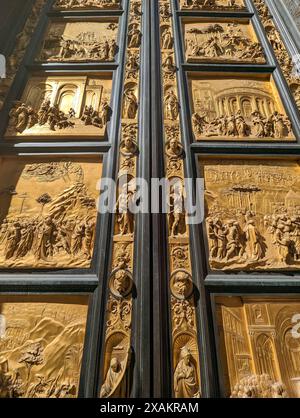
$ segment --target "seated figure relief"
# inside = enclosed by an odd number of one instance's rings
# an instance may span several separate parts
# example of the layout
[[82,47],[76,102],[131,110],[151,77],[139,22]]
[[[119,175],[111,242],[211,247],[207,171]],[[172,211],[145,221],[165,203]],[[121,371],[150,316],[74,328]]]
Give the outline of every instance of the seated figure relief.
[[264,161],[256,164],[242,160],[242,161],[223,163],[205,163],[204,173],[206,185],[206,231],[209,249],[209,260],[211,268],[215,270],[242,269],[251,270],[294,269],[300,267],[300,204],[298,188],[300,177],[299,167],[297,163],[286,163]]
[[[90,176],[97,173],[99,165],[92,162],[82,165],[68,161],[64,162],[38,162],[21,167],[22,173],[17,186],[3,187],[1,191],[3,204],[0,225],[0,267],[5,268],[19,268],[40,267],[49,268],[78,266],[89,267],[93,253],[96,218],[96,195],[93,189],[88,184],[92,181]],[[1,171],[8,167],[9,162],[5,162]],[[35,187],[30,186],[34,180]]]
[[192,126],[196,140],[237,140],[242,141],[246,140],[257,141],[295,141],[291,122],[286,113],[277,91],[276,87],[272,81],[236,76],[224,76],[216,78],[212,76],[210,77],[190,80],[190,91],[193,99]]
[[266,62],[265,56],[261,46],[257,41],[252,28],[247,24],[238,24],[234,22],[226,23],[221,22],[213,24],[214,23],[206,24],[201,22],[196,24],[192,23],[185,26],[186,58],[188,62],[232,62],[241,63],[239,62],[262,64]]
[[53,21],[49,27],[44,39],[38,60],[50,62],[76,62],[81,61],[86,62],[97,61],[114,61],[118,51],[118,47],[116,41],[118,26],[115,22],[107,23],[101,21],[97,22],[92,21],[88,22],[72,22],[66,23],[58,21]]
[[67,77],[63,76],[59,78],[52,77],[46,78],[34,77],[28,83],[21,100],[14,102],[9,113],[9,121],[6,133],[6,138],[13,138],[19,136],[37,136],[42,138],[49,136],[95,136],[104,137],[106,130],[106,126],[111,116],[111,109],[109,104],[111,89],[111,80],[107,79],[91,78],[82,76],[76,77]]
[[243,0],[180,0],[180,4],[182,9],[188,9],[211,10],[218,10],[235,11],[239,11],[247,9],[244,4]]
[[54,5],[54,9],[59,9],[63,10],[68,9],[120,9],[121,7],[121,0],[56,0],[55,4]]

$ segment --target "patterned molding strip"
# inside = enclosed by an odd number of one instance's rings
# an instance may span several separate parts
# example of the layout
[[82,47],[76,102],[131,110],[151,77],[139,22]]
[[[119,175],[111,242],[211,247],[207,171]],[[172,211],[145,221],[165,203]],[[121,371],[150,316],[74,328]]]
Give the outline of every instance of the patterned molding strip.
[[141,0],[131,1],[130,8],[128,30],[127,55],[122,115],[122,134],[119,157],[118,188],[115,222],[113,252],[111,273],[109,281],[109,297],[107,307],[107,315],[105,345],[104,372],[100,394],[100,398],[118,398],[129,397],[130,389],[131,343],[132,303],[132,293],[134,288],[133,277],[134,242],[135,223],[134,216],[129,209],[130,200],[134,198],[135,192],[135,184],[138,150],[139,152],[138,139],[139,82],[140,76],[140,53],[142,34],[141,30],[142,14]]
[[160,28],[161,50],[161,60],[163,87],[165,146],[165,157],[166,177],[170,182],[175,181],[175,185],[171,187],[169,199],[170,212],[168,216],[168,243],[170,258],[170,281],[172,337],[174,394],[175,398],[195,398],[200,397],[200,368],[195,309],[194,286],[192,275],[191,260],[189,242],[189,231],[184,211],[182,211],[184,193],[184,151],[181,139],[181,132],[179,118],[179,112],[180,106],[178,98],[177,80],[176,73],[174,40],[172,22],[171,4],[169,0],[160,0]]

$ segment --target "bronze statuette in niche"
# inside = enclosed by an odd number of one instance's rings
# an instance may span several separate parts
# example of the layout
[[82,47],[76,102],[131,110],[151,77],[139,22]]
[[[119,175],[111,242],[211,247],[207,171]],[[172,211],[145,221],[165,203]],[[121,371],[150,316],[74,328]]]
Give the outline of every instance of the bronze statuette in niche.
[[220,20],[210,21],[203,20],[199,21],[192,21],[184,23],[186,58],[187,62],[204,62],[245,63],[266,64],[266,59],[264,53],[252,27],[249,23],[237,23],[233,20],[228,21]]
[[218,334],[220,351],[220,362],[224,379],[223,393],[226,397],[239,398],[300,398],[300,343],[298,329],[298,322],[294,320],[295,315],[299,315],[300,303],[299,298],[250,297],[216,297]]
[[79,76],[70,76],[32,77],[28,82],[21,100],[14,102],[10,111],[8,128],[5,134],[6,138],[27,137],[37,137],[41,139],[51,137],[97,137],[104,139],[107,123],[110,119],[112,112],[110,101],[112,81],[109,77]]
[[274,82],[271,76],[257,77],[250,75],[229,74],[206,74],[208,75],[190,76],[189,86],[192,103],[192,125],[196,141],[206,140],[243,141],[296,141],[292,129],[291,123],[286,113]]
[[182,9],[189,9],[209,11],[245,11],[246,7],[243,0],[180,0],[180,5]]
[[67,159],[30,159],[2,158],[0,166],[0,192],[1,196],[0,229],[0,268],[55,268],[90,267],[94,246],[97,212],[96,206],[98,196],[97,183],[101,176],[101,164],[99,160],[79,159],[75,160]]
[[206,160],[200,162],[205,182],[206,230],[209,248],[209,262],[212,270],[294,270],[300,268],[300,167],[297,161],[267,160]]
[[61,10],[76,10],[93,9],[120,9],[121,7],[122,1],[120,0],[56,0],[55,4],[54,5],[54,9]]
[[79,383],[87,314],[87,297],[53,296],[0,296],[0,398],[75,398],[78,394]]
[[54,62],[111,62],[115,60],[115,56],[118,51],[117,42],[116,44],[118,29],[118,21],[113,21],[109,22],[105,21],[77,21],[67,22],[58,20],[51,23],[44,38],[40,54],[37,60],[41,61]]

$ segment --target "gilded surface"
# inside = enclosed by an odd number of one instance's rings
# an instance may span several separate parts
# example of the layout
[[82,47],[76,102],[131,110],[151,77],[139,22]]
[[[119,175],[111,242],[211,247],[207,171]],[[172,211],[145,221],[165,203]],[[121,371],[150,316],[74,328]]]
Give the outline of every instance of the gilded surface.
[[300,304],[299,299],[285,299],[242,298],[238,297],[232,298],[223,297],[217,299],[217,317],[219,334],[220,352],[225,383],[225,394],[234,398],[275,398],[300,397],[300,341],[293,333],[293,316],[299,314]]
[[80,297],[24,296],[0,297],[0,398],[72,398],[77,397],[79,382],[87,313],[87,299]]
[[240,140],[263,141],[295,141],[290,120],[287,116],[273,80],[268,77],[264,78],[257,78],[249,76],[242,76],[238,74],[224,75],[211,75],[195,77],[191,76],[189,81],[190,93],[192,97],[192,125],[196,140]]
[[233,20],[227,21],[217,19],[213,21],[200,20],[188,22],[184,24],[186,59],[189,62],[214,62],[237,63],[248,63],[263,64],[267,62],[262,48],[257,39],[252,26],[248,23],[239,23]]
[[134,215],[130,210],[130,204],[135,199],[136,189],[135,181],[138,153],[139,155],[138,134],[139,130],[138,121],[139,103],[140,51],[142,39],[142,13],[140,1],[131,1],[130,6],[127,40],[127,56],[125,66],[124,92],[122,106],[122,118],[121,122],[122,132],[119,151],[119,165],[117,198],[115,206],[116,213],[114,226],[112,266],[108,284],[109,290],[109,296],[107,304],[106,328],[104,362],[104,367],[99,397],[104,398],[125,398],[130,396],[131,386],[131,362],[132,350],[131,343],[132,303],[132,294],[134,289],[133,274],[134,246],[135,221]]
[[28,82],[21,100],[14,102],[9,114],[9,121],[6,133],[6,138],[25,137],[37,137],[41,138],[69,136],[76,137],[85,137],[89,136],[103,138],[105,134],[107,124],[110,119],[112,111],[110,107],[110,101],[112,81],[109,77],[79,76],[40,77],[36,76],[31,78]]
[[207,160],[200,163],[205,182],[206,224],[206,231],[209,247],[209,260],[211,268],[215,270],[271,270],[282,269],[286,271],[300,268],[300,197],[299,191],[300,177],[300,170],[298,162],[291,161],[263,160],[259,161],[243,160]]
[[88,62],[99,61],[109,62],[114,61],[118,48],[116,43],[118,31],[118,25],[117,21],[80,21],[69,22],[59,21],[52,21],[43,40],[41,52],[37,60],[52,62]]
[[120,9],[121,7],[122,1],[120,0],[57,0],[54,4],[54,9],[61,10],[81,10],[88,9],[86,10],[93,9]]
[[0,112],[3,106],[6,96],[14,80],[16,74],[19,68],[24,57],[25,53],[38,22],[42,9],[46,3],[46,0],[36,0],[31,9],[30,15],[26,21],[24,26],[20,32],[17,35],[15,40],[14,49],[7,59],[6,78],[2,79],[0,77]]
[[89,267],[93,253],[96,218],[97,214],[96,206],[98,195],[96,184],[101,177],[101,165],[99,161],[79,159],[75,161],[70,159],[30,159],[2,158],[0,165],[0,189],[1,199],[0,222],[0,268],[50,268]]
[[182,9],[192,9],[208,11],[244,11],[246,8],[244,4],[243,0],[180,0],[180,4]]
[[189,241],[189,231],[186,222],[184,203],[185,192],[183,183],[184,173],[184,162],[185,154],[181,139],[181,129],[179,119],[180,104],[178,97],[175,58],[171,3],[169,0],[160,0],[161,49],[164,116],[165,144],[165,156],[166,176],[172,185],[169,191],[168,198],[169,213],[168,218],[168,242],[170,257],[169,269],[170,273],[169,282],[171,298],[171,304],[170,308],[172,328],[173,383],[174,381],[173,394],[174,398],[199,398],[201,394],[200,369],[195,310],[194,289],[190,256]]

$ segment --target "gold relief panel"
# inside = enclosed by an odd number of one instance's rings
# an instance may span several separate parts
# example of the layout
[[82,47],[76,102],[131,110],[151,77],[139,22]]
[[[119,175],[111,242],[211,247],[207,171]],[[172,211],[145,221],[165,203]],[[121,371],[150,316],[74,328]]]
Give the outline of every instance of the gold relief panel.
[[59,10],[81,10],[88,9],[86,10],[93,9],[120,9],[122,4],[122,0],[57,0],[54,4],[54,9]]
[[102,164],[99,159],[79,158],[75,159],[65,158],[12,158],[0,158],[0,193],[1,197],[0,216],[0,268],[45,268],[49,269],[79,267],[86,268],[90,267],[94,247],[97,212],[97,200],[99,193],[97,189],[97,183],[101,177]]
[[180,0],[180,5],[182,9],[191,9],[209,11],[245,11],[246,7],[243,0]]
[[38,61],[57,62],[110,62],[115,61],[115,57],[118,50],[117,44],[118,26],[118,20],[105,20],[100,20],[69,21],[57,20],[53,20],[50,24],[44,37],[42,44],[41,51],[37,59]]
[[281,298],[231,297],[216,297],[219,354],[224,384],[223,390],[226,397],[239,398],[277,398],[300,397],[300,341],[298,331],[299,327],[294,315],[299,315],[300,309],[300,298]]
[[210,159],[200,161],[201,170],[205,183],[205,201],[206,233],[209,251],[209,265],[214,270],[241,270],[245,271],[258,270],[294,270],[300,268],[300,167],[298,161],[266,160],[216,160]]
[[0,398],[76,398],[78,393],[87,315],[88,303],[88,298],[79,296],[0,296]]
[[234,73],[230,74],[200,73],[197,75],[189,74],[189,86],[192,111],[192,124],[195,140],[200,141],[204,140],[244,141],[258,142],[269,141],[296,141],[290,121],[285,111],[273,78],[269,75],[256,76],[249,74],[242,75]]
[[9,114],[9,121],[5,137],[9,139],[18,137],[48,139],[46,138],[76,137],[80,138],[90,137],[103,139],[106,133],[106,127],[112,113],[110,106],[112,83],[111,74],[97,76],[83,76],[79,75],[69,76],[51,76],[47,77],[33,76],[28,82],[21,100],[14,102]]
[[213,21],[207,19],[184,21],[185,46],[186,52],[186,62],[205,62],[246,63],[265,64],[266,60],[265,55],[252,26],[249,22],[245,21],[226,20],[222,19]]

